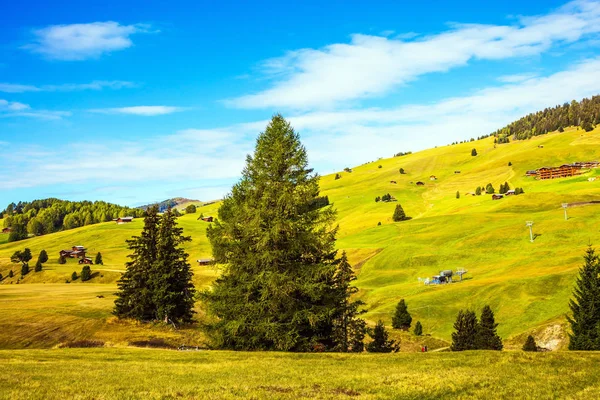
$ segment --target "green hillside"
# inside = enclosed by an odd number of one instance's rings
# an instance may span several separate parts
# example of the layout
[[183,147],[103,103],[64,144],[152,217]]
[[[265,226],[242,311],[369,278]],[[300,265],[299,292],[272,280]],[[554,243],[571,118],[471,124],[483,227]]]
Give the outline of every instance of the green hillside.
[[[564,333],[562,327],[576,272],[587,244],[598,244],[600,204],[568,208],[569,220],[565,221],[561,204],[600,200],[600,180],[588,181],[589,177],[600,176],[600,168],[576,177],[542,181],[524,176],[527,170],[579,161],[600,160],[600,128],[590,132],[572,128],[560,133],[537,136],[530,140],[494,145],[493,137],[473,142],[440,147],[408,155],[375,161],[341,173],[341,179],[334,179],[334,175],[323,176],[321,183],[322,194],[327,195],[338,211],[339,231],[338,247],[347,251],[358,273],[359,296],[368,304],[366,318],[371,322],[382,319],[389,325],[395,304],[402,298],[406,299],[414,321],[421,320],[426,333],[443,340],[449,340],[455,315],[462,308],[478,309],[489,303],[496,313],[501,336],[517,344],[525,333],[533,332],[555,347]],[[147,336],[189,335],[188,340],[200,340],[194,327],[174,333],[159,328],[131,326],[113,321],[110,315],[115,284],[127,258],[125,240],[141,230],[142,220],[138,219],[129,224],[104,223],[38,237],[15,243],[5,243],[4,235],[0,236],[0,272],[4,276],[13,268],[15,276],[0,283],[0,308],[4,311],[3,322],[7,327],[0,335],[0,347],[48,346],[69,340],[96,338],[109,342],[120,343]],[[58,250],[84,244],[92,256],[101,251],[105,265],[91,267],[97,273],[90,283],[65,283],[73,271],[82,270],[74,259],[63,265],[57,264]],[[211,255],[205,233],[207,223],[197,220],[199,214],[216,215],[218,203],[198,208],[197,214],[183,215],[179,221],[193,241],[185,246],[192,261]],[[41,249],[48,250],[50,260],[42,273],[30,273],[16,286],[21,267],[10,263],[10,254],[25,247],[31,248],[35,260]],[[512,188],[523,187],[525,194],[494,201],[490,195],[471,196],[477,187],[492,183],[496,190],[506,180]],[[431,277],[441,270],[467,268],[466,280],[448,285],[426,286],[417,279]],[[218,272],[213,267],[195,267],[197,285],[206,287]],[[412,220],[396,223],[392,221],[393,209],[399,203]],[[27,331],[36,329],[42,319],[51,334],[33,340]],[[534,220],[535,241],[531,244],[525,223]],[[399,202],[375,202],[375,197],[390,193]],[[473,148],[477,149],[478,156],[470,156]],[[36,307],[26,307],[33,301]]]

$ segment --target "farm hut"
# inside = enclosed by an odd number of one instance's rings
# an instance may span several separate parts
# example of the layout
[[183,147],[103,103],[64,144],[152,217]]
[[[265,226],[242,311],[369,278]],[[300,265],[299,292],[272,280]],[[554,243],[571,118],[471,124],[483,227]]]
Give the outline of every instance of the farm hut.
[[529,170],[526,172],[526,176],[532,177],[536,177],[537,175],[537,170]]
[[127,217],[120,217],[112,220],[114,221],[118,224],[120,224],[129,223],[133,221],[133,217],[129,216]]
[[538,145],[538,148],[544,148],[544,146],[542,145]]
[[420,181],[419,181],[415,183],[417,184],[415,185],[420,186],[424,186],[424,182]]
[[9,227],[5,227],[7,228],[3,228],[2,231],[3,234],[7,234],[11,232],[11,228]]
[[206,259],[198,259],[197,261],[199,266],[207,266],[213,263],[214,260],[209,258],[204,258]]
[[515,190],[511,190],[513,189],[509,190],[504,194],[507,196],[514,195],[516,194]]
[[93,263],[92,258],[88,257],[83,257],[85,258],[80,259],[78,263],[80,264],[84,264],[93,265]]
[[462,172],[459,170],[455,170],[454,172],[455,174],[459,174]]
[[199,218],[200,219],[205,222],[209,222],[212,223],[214,218],[211,216],[204,216]]
[[392,184],[397,184],[397,182],[393,180],[389,182]]
[[431,181],[437,180],[437,177],[435,175],[431,175],[430,178]]
[[493,194],[492,196],[492,200],[498,200],[503,198],[505,196],[501,194]]
[[596,180],[598,178],[594,177],[590,177],[589,179],[588,177],[588,181],[592,182]]

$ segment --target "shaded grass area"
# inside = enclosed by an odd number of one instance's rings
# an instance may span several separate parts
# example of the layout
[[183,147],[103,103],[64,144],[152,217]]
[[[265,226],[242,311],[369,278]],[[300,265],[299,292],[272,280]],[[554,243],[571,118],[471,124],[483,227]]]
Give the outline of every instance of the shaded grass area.
[[308,398],[352,398],[455,399],[478,398],[494,399],[531,398],[561,398],[590,399],[600,397],[600,353],[563,353],[481,352],[373,355],[307,354],[220,352],[185,352],[137,349],[59,349],[41,350],[0,351],[0,399],[61,399],[65,398],[96,399],[247,398],[270,398],[285,399]]

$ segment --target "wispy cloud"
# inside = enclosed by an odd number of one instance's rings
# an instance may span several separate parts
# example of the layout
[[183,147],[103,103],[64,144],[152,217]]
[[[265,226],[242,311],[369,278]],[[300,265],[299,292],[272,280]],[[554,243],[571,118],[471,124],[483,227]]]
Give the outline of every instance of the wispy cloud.
[[107,114],[125,114],[129,115],[150,116],[155,116],[169,114],[177,112],[185,111],[187,109],[183,107],[168,106],[161,105],[157,106],[136,106],[116,108],[90,109],[89,112]]
[[113,81],[94,81],[87,83],[83,83],[77,84],[71,83],[55,85],[43,85],[39,86],[19,84],[9,83],[0,83],[0,92],[11,93],[38,92],[53,92],[57,91],[60,92],[91,90],[114,89],[130,88],[138,86],[135,83],[127,81],[121,81],[115,80]]
[[0,118],[15,117],[26,117],[51,120],[57,120],[70,115],[72,113],[65,111],[35,110],[30,107],[30,105],[18,102],[13,102],[2,99],[0,99]]
[[270,88],[255,94],[251,94],[228,100],[225,104],[241,108],[284,108],[302,110],[332,107],[349,101],[382,95],[425,74],[445,71],[468,64],[473,59],[494,60],[537,55],[559,44],[572,43],[587,35],[600,32],[600,2],[591,0],[579,0],[570,3],[546,15],[520,18],[514,25],[455,24],[447,31],[413,40],[356,34],[351,37],[350,43],[335,43],[320,49],[303,49],[292,51],[281,57],[265,61],[261,66],[262,72],[273,81]]
[[525,81],[536,77],[538,75],[534,73],[523,73],[521,74],[516,74],[500,76],[497,80],[504,83],[516,83]]
[[130,38],[133,34],[149,32],[149,26],[144,24],[122,25],[113,21],[80,24],[60,25],[53,25],[32,31],[35,38],[33,42],[23,47],[34,53],[40,54],[49,59],[72,61],[77,60],[82,60],[99,57],[103,54],[125,49],[131,47],[133,43]]

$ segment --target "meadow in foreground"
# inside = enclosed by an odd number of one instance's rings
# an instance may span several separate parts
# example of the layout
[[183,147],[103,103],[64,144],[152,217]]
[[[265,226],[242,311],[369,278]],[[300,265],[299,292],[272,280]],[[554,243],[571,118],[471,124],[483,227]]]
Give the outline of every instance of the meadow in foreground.
[[0,351],[0,399],[61,399],[66,398],[97,399],[246,398],[360,398],[456,399],[479,398],[493,399],[528,398],[558,398],[591,399],[600,397],[600,352],[543,353],[504,352],[424,353],[383,355],[369,354],[303,354],[270,352],[186,351],[106,348],[102,349],[68,349]]

